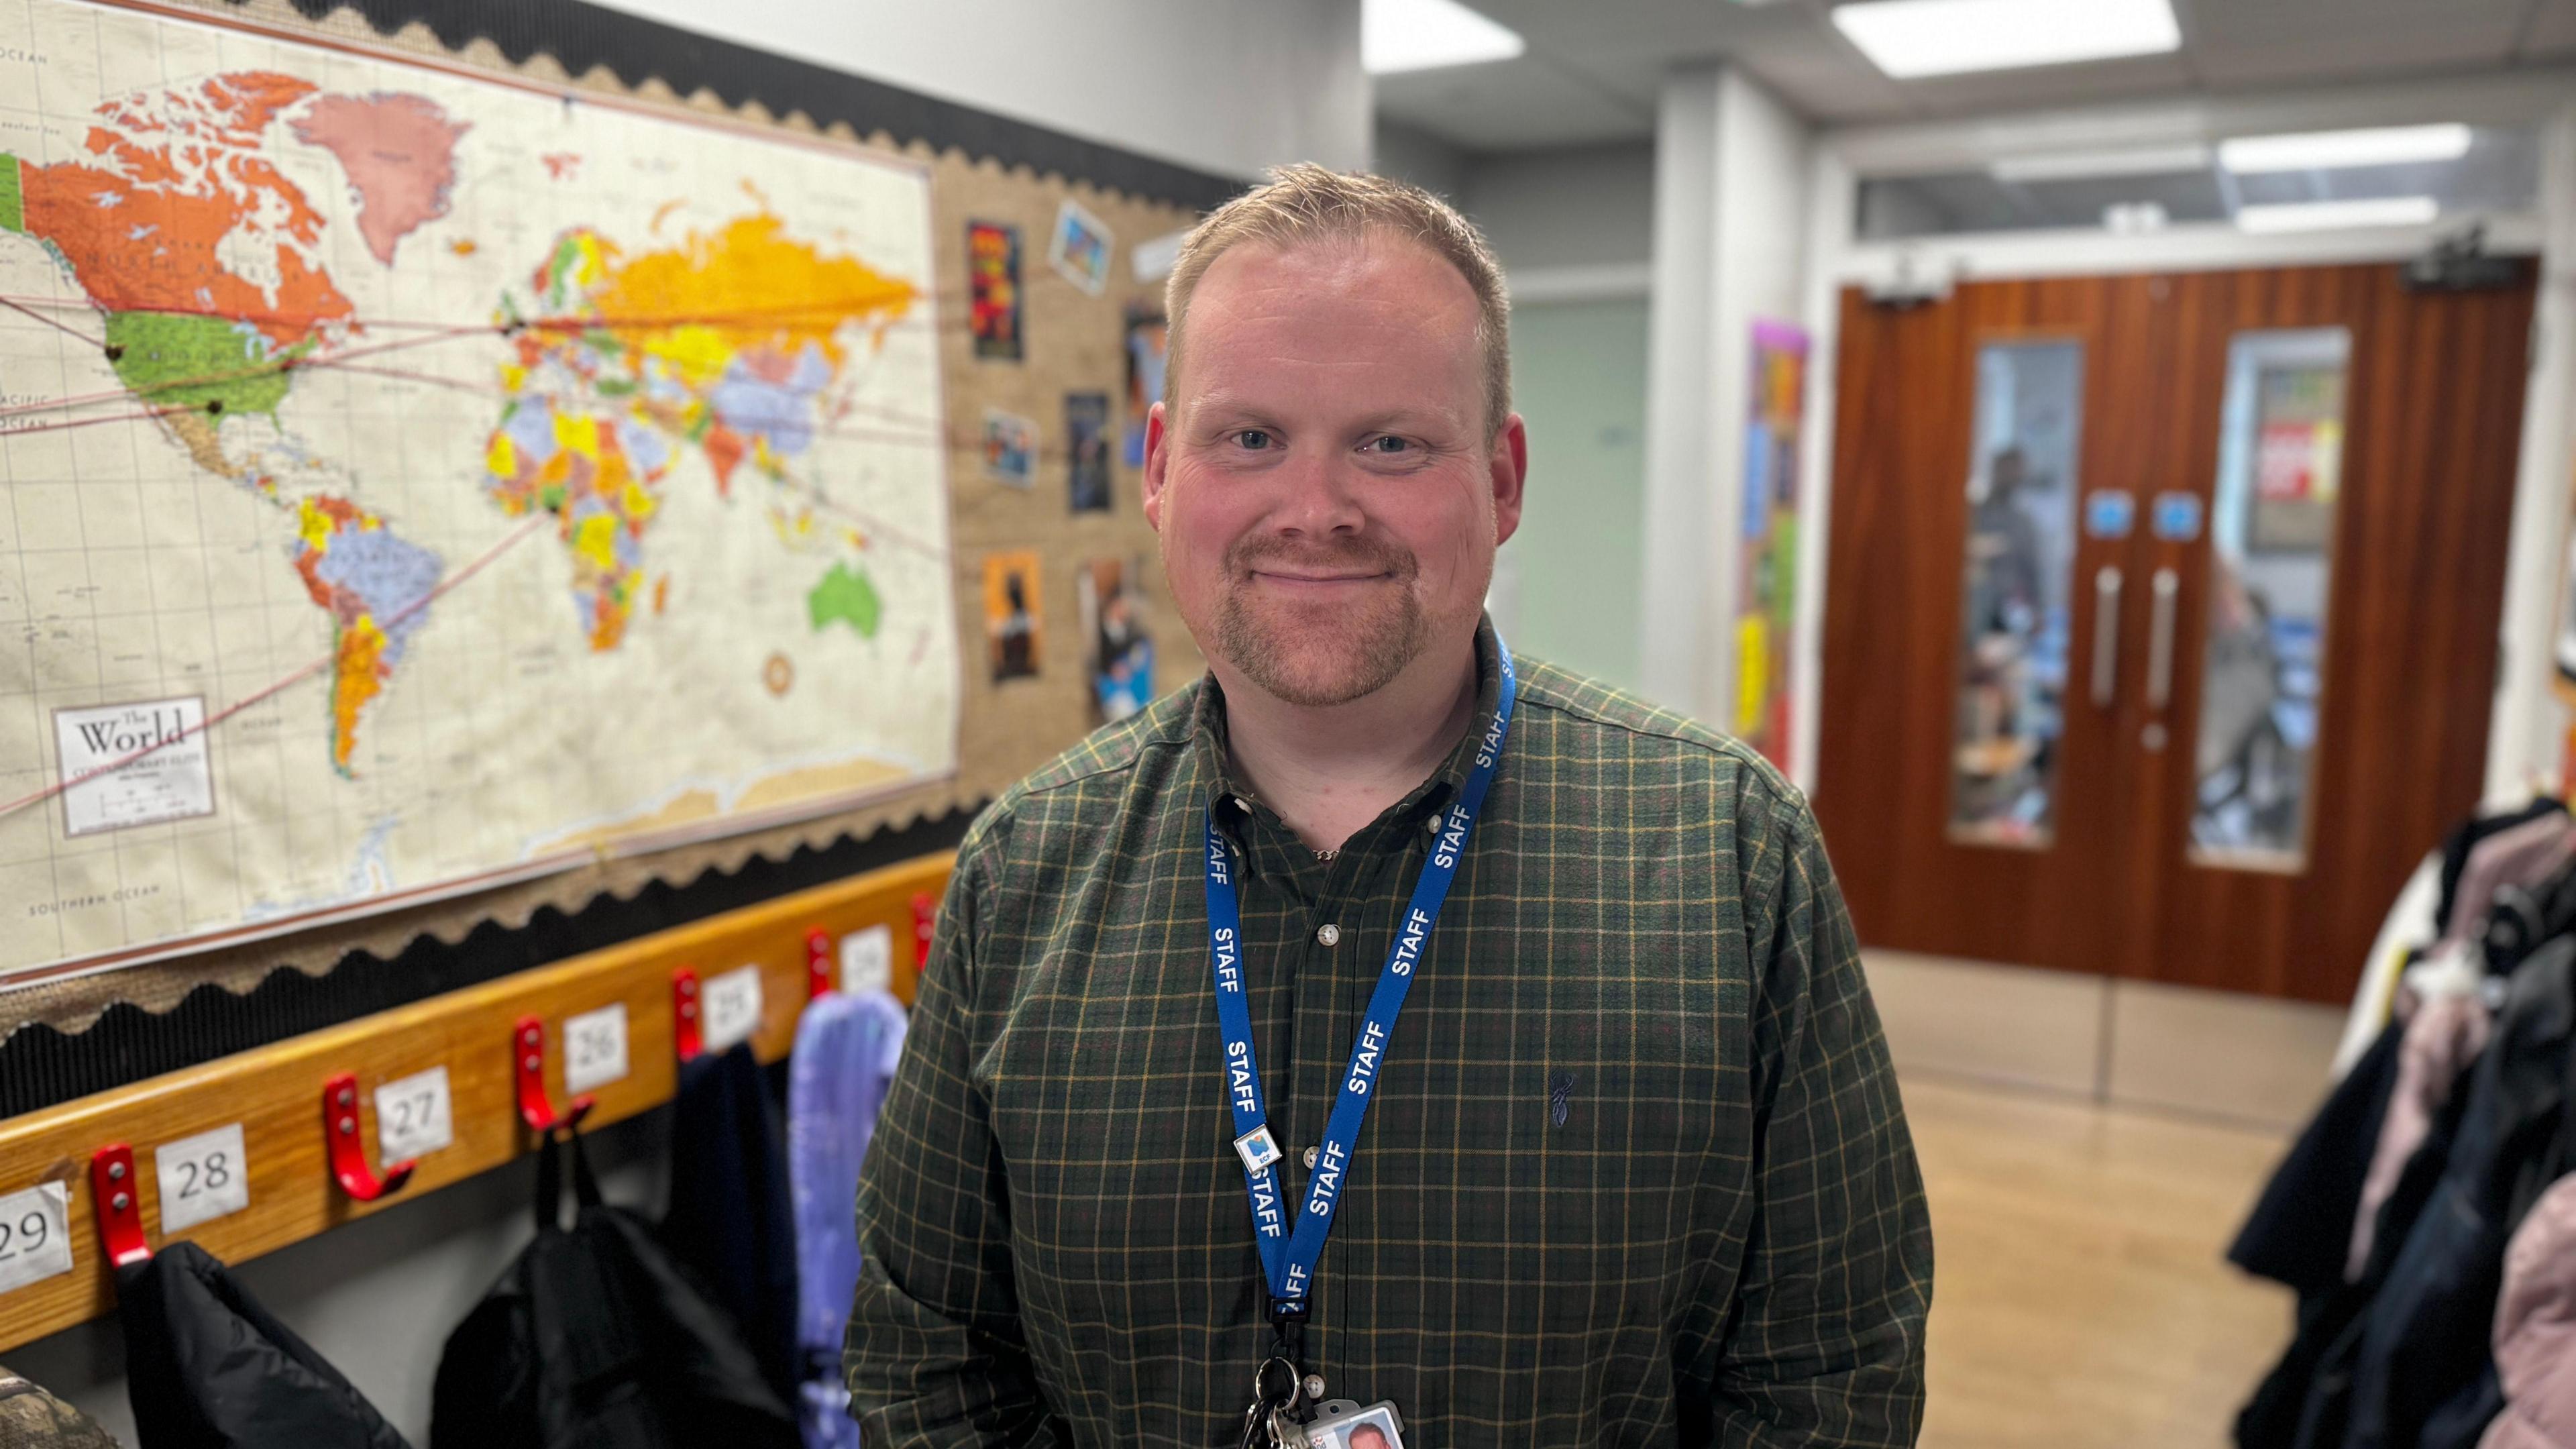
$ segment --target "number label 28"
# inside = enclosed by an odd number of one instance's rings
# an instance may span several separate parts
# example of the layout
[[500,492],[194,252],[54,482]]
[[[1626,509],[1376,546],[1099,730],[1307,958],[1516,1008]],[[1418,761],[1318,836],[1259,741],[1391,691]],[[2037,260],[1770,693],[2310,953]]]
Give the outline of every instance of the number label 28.
[[249,1207],[248,1168],[241,1124],[235,1123],[159,1146],[154,1153],[160,1200],[160,1225],[163,1232],[174,1232]]

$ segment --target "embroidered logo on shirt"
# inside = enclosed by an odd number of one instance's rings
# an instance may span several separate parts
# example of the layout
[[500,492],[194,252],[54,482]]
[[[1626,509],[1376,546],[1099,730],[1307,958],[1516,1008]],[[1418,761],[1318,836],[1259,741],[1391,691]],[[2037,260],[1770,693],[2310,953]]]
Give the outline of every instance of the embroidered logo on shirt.
[[1567,1072],[1553,1075],[1549,1082],[1550,1117],[1554,1126],[1564,1127],[1569,1119],[1572,1092],[1576,1081],[1575,1073]]

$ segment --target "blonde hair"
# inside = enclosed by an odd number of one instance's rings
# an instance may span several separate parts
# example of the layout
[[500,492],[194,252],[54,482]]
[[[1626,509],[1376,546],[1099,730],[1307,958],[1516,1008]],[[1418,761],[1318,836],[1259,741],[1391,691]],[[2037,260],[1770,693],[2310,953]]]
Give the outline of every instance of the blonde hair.
[[1479,307],[1478,344],[1483,353],[1487,434],[1499,428],[1510,412],[1509,304],[1500,263],[1476,227],[1439,197],[1417,186],[1377,175],[1337,173],[1308,162],[1274,169],[1269,180],[1220,206],[1186,235],[1167,283],[1167,360],[1164,401],[1169,404],[1183,363],[1186,314],[1202,276],[1225,251],[1246,241],[1275,247],[1361,240],[1377,233],[1421,244],[1456,268],[1474,293]]

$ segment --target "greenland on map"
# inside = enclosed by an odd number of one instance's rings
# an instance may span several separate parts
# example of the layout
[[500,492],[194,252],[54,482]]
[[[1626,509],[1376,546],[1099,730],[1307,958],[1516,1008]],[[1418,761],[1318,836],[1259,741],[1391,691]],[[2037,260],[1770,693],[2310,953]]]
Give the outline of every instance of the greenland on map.
[[955,772],[959,665],[948,540],[927,175],[900,164],[165,15],[63,0],[0,0],[0,974],[147,954],[520,877],[609,850],[639,849],[812,815]]

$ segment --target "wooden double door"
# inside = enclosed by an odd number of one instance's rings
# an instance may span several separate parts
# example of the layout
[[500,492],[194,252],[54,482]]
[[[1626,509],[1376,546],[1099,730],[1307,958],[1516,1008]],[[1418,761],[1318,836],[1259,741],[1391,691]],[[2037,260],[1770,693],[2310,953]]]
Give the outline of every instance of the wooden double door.
[[1863,940],[1877,946],[2331,1001],[2347,1000],[2387,904],[2419,858],[2476,803],[2482,786],[2534,289],[2415,293],[2386,264],[1966,283],[1943,300],[1902,310],[1842,297],[1816,808]]

